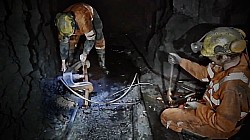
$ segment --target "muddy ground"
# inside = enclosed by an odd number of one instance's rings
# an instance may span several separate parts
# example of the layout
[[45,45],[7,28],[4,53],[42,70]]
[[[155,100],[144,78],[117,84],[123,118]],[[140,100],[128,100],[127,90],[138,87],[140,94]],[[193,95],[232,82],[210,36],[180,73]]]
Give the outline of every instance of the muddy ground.
[[[139,70],[131,61],[131,60],[127,54],[131,52],[122,50],[112,49],[111,52],[113,61],[107,62],[107,66],[109,71],[108,75],[98,67],[95,54],[91,62],[91,65],[88,71],[90,81],[93,85],[94,89],[92,93],[90,93],[90,99],[94,102],[90,102],[89,106],[84,106],[83,100],[70,92],[61,82],[56,76],[54,79],[47,79],[42,82],[42,86],[44,95],[44,121],[47,125],[42,135],[41,133],[41,138],[48,139],[94,139],[92,140],[101,139],[127,139],[152,139],[152,134],[150,129],[150,125],[148,121],[147,111],[145,109],[144,102],[140,94],[140,86],[145,86],[139,83]],[[149,86],[149,83],[143,83]],[[118,100],[114,102],[112,102],[113,100]]]
[[[118,47],[114,45],[110,47],[106,55],[108,73],[99,68],[95,51],[92,51],[89,57],[90,63],[90,68],[88,69],[89,81],[93,84],[94,90],[90,94],[90,101],[88,106],[84,106],[84,100],[78,97],[67,89],[58,78],[60,75],[52,79],[44,79],[41,83],[41,89],[43,89],[44,130],[38,139],[69,140],[83,140],[87,139],[92,140],[143,140],[160,140],[164,139],[177,140],[193,140],[206,139],[191,134],[181,133],[176,133],[164,127],[160,122],[160,113],[166,106],[163,96],[155,82],[154,75],[143,63],[141,56],[134,54],[136,52],[133,48],[129,49],[126,49],[120,46]],[[233,139],[242,139],[241,135],[243,132],[232,138]],[[136,57],[136,64],[134,58]],[[85,93],[79,93],[83,95]]]

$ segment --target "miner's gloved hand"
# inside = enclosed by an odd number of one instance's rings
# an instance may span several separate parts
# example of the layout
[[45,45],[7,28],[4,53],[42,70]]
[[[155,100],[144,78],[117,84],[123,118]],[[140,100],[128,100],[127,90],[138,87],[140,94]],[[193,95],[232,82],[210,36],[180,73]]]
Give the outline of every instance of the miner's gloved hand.
[[202,47],[202,42],[198,42],[200,41],[193,43],[191,43],[191,50],[195,53],[196,53],[200,51],[201,51]]
[[83,64],[85,62],[87,58],[87,54],[84,53],[80,55],[80,60]]
[[196,109],[200,103],[196,101],[189,101],[187,102],[186,103],[186,107],[189,108]]
[[62,62],[61,71],[64,72],[67,70],[66,64],[65,60],[62,60]]
[[178,54],[174,53],[169,53],[168,60],[169,63],[172,64],[180,64],[180,63],[182,59]]

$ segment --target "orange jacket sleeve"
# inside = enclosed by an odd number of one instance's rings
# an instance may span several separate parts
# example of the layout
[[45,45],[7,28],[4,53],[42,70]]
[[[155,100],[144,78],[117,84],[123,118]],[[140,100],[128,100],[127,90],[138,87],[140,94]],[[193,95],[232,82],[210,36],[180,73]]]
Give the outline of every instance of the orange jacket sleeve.
[[188,72],[193,76],[201,81],[203,80],[201,79],[208,78],[208,76],[207,67],[205,66],[203,66],[199,64],[183,58],[180,63],[180,66]]

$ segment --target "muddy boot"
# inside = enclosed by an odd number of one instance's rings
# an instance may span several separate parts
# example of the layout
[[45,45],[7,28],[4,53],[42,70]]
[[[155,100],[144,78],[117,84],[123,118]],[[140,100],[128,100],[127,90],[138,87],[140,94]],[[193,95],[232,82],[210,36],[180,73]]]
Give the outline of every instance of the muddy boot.
[[105,49],[98,49],[96,50],[98,55],[99,66],[103,69],[106,74],[110,73],[109,72],[106,67],[105,64]]

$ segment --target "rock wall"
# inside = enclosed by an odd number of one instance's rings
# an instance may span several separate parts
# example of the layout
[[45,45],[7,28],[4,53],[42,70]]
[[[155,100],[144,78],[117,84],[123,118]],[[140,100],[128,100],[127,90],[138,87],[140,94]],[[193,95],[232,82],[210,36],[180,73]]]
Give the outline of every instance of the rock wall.
[[42,94],[39,86],[41,79],[54,76],[58,70],[58,59],[56,46],[51,28],[51,18],[49,9],[50,5],[50,1],[22,1],[16,0],[10,1],[4,0],[0,2],[1,7],[0,18],[0,35],[1,40],[0,47],[0,93],[0,118],[1,122],[0,129],[0,139],[33,139],[37,137],[43,128],[43,122]]
[[[43,122],[43,94],[40,83],[45,79],[54,78],[60,74],[60,65],[58,49],[58,43],[56,39],[56,32],[54,24],[54,18],[57,12],[61,11],[69,5],[81,1],[57,0],[14,0],[10,1],[6,0],[0,1],[0,100],[0,118],[1,122],[0,131],[0,139],[4,138],[13,139],[36,139],[42,132],[46,122]],[[233,0],[229,1],[223,0],[191,0],[187,2],[186,0],[120,0],[86,0],[85,2],[89,3],[95,6],[103,20],[104,24],[104,30],[107,37],[107,43],[121,44],[124,45],[121,39],[129,39],[131,43],[125,44],[136,47],[127,48],[138,52],[141,56],[134,58],[138,61],[143,60],[148,70],[142,72],[144,80],[152,81],[160,86],[163,91],[168,86],[169,69],[169,65],[166,58],[168,52],[177,51],[181,52],[185,56],[190,56],[191,53],[189,47],[190,42],[195,41],[200,38],[202,34],[215,25],[235,25],[245,28],[249,33],[249,28],[247,25],[249,22],[249,9],[245,1],[241,0]],[[180,73],[176,66],[175,73],[175,77]],[[144,72],[148,75],[151,71],[151,76],[147,76],[143,75]],[[122,38],[117,40],[118,36]],[[147,78],[152,77],[152,80]]]
[[[244,30],[248,35],[249,31],[249,27],[247,26],[249,23],[249,10],[243,5],[247,5],[245,1],[239,1],[233,0],[229,1],[221,0],[193,0],[189,1],[181,0],[174,0],[171,6],[171,2],[166,4],[165,13],[161,10],[156,13],[162,13],[158,17],[156,22],[162,26],[157,26],[156,31],[149,42],[148,46],[148,50],[152,50],[144,54],[151,71],[154,75],[158,75],[155,81],[157,84],[161,85],[163,93],[168,85],[168,79],[170,76],[170,66],[167,60],[167,56],[169,52],[175,52],[179,53],[182,57],[190,59],[194,61],[204,63],[202,64],[207,64],[207,58],[199,58],[199,55],[193,54],[190,48],[190,44],[198,40],[207,32],[211,29],[218,26],[229,26],[238,27]],[[175,66],[174,75],[174,80],[182,79],[186,79],[195,80],[188,74],[177,66]],[[238,10],[242,8],[242,11]]]
[[[43,82],[47,79],[53,79],[60,74],[60,64],[56,29],[54,25],[54,18],[57,12],[61,11],[72,3],[81,2],[78,0],[73,1],[63,0],[22,0],[24,1],[16,0],[9,1],[7,0],[2,0],[0,3],[0,74],[0,118],[1,122],[0,129],[0,139],[38,139],[45,127],[50,127],[44,120],[43,92],[41,87]],[[98,0],[94,1],[91,0],[86,2],[94,5],[99,12],[104,23],[107,40],[114,34],[124,35],[127,33],[133,33],[142,34],[150,32],[152,25],[152,8],[153,1],[146,1],[142,0],[132,1],[116,0],[102,1]],[[139,31],[143,29],[146,32],[140,33]],[[141,8],[138,8],[138,4],[142,6]]]

